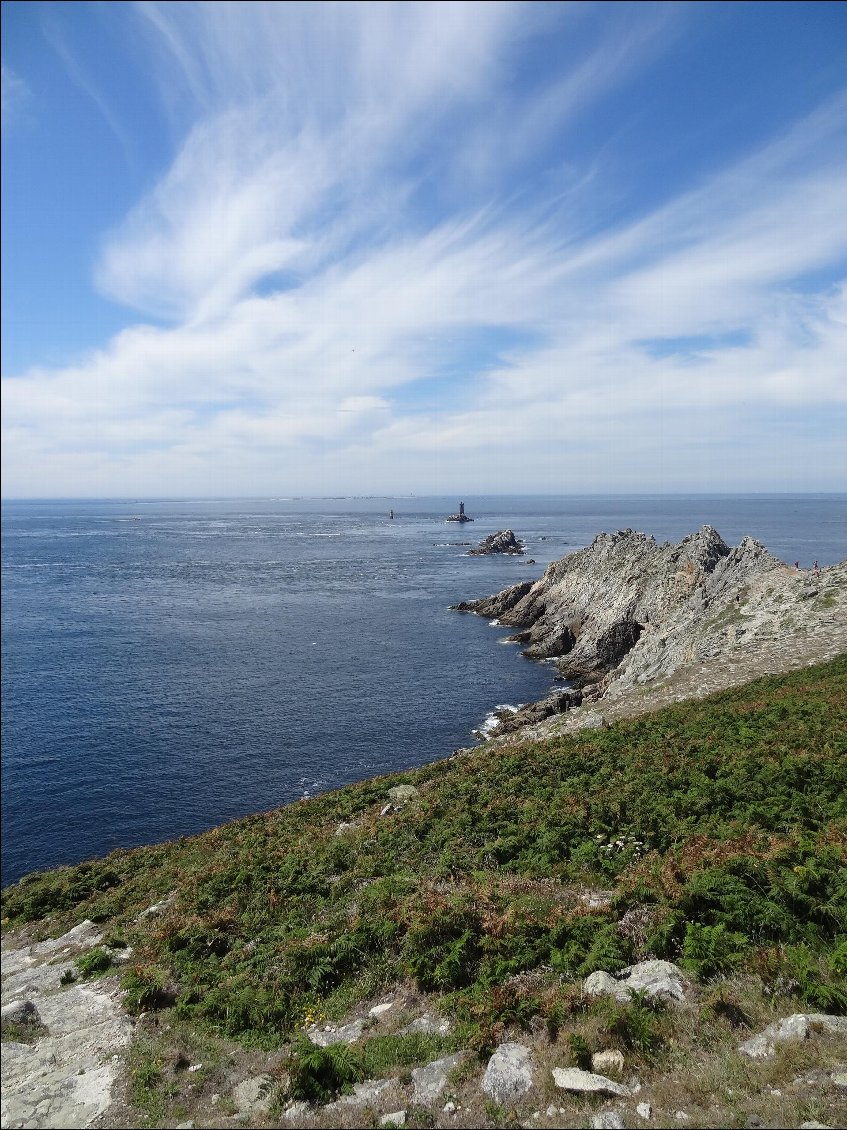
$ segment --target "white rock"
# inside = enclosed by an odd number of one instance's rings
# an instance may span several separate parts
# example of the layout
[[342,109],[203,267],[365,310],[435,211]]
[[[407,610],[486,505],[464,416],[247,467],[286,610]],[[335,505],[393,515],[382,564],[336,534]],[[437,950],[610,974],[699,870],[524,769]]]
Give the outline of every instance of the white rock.
[[629,992],[612,976],[608,972],[600,970],[589,975],[583,983],[583,992],[589,996],[597,996],[610,995],[622,1001],[627,1001],[631,998]]
[[684,990],[689,981],[680,968],[673,963],[662,960],[648,960],[629,967],[621,971],[619,983],[629,990],[643,991],[649,996],[660,996],[678,1000],[684,1000]]
[[615,1074],[620,1075],[623,1071],[625,1062],[623,1054],[618,1050],[610,1049],[598,1052],[593,1055],[591,1061],[592,1069],[595,1073],[603,1075]]
[[690,1120],[690,1116],[685,1112],[681,1110],[677,1110],[674,1116],[677,1121],[681,1122],[685,1122]]
[[815,1014],[793,1014],[769,1025],[760,1033],[740,1045],[739,1051],[752,1058],[766,1058],[774,1055],[778,1043],[796,1040],[803,1040],[821,1030],[837,1034],[847,1035],[847,1017],[843,1017],[817,1013]]
[[377,1017],[382,1015],[389,1011],[394,1006],[395,1002],[393,1000],[388,1002],[380,1003],[370,1008],[369,1015],[373,1017]]
[[398,1111],[386,1114],[380,1118],[379,1125],[389,1127],[401,1127],[405,1125],[406,1121],[406,1110],[400,1110]]
[[453,1114],[456,1110],[456,1104],[451,1100],[446,1103],[443,1108],[443,1113]]
[[829,1124],[824,1124],[813,1120],[802,1123],[799,1130],[830,1130]]
[[304,1101],[295,1102],[284,1111],[282,1116],[285,1121],[293,1122],[309,1115],[309,1104]]
[[652,1116],[652,1107],[650,1103],[646,1102],[637,1104],[636,1109],[637,1114],[644,1120],[650,1120]]
[[601,1075],[595,1074],[576,1068],[553,1068],[552,1073],[555,1085],[561,1089],[578,1093],[598,1093],[616,1096],[625,1096],[629,1094],[628,1088]]
[[513,1102],[523,1095],[533,1086],[533,1063],[529,1048],[521,1044],[513,1043],[504,1043],[497,1048],[490,1059],[481,1083],[481,1090],[500,1105]]
[[367,1023],[365,1019],[359,1019],[336,1029],[326,1029],[322,1032],[317,1030],[308,1032],[309,1039],[318,1046],[325,1047],[338,1043],[353,1043],[361,1037]]

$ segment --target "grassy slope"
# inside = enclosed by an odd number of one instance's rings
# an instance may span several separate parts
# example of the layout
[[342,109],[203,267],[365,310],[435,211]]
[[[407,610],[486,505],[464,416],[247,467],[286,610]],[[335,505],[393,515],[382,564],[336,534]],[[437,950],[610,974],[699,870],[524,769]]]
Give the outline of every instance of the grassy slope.
[[[573,1061],[611,1040],[645,1063],[682,1046],[668,1017],[634,1005],[590,1004],[579,993],[579,979],[599,967],[611,971],[647,956],[670,957],[706,983],[694,1026],[695,1041],[744,1016],[738,1001],[761,1017],[801,1010],[847,1012],[847,656],[832,662],[578,735],[471,754],[353,786],[172,843],[113,854],[103,860],[27,877],[3,893],[4,926],[55,935],[86,917],[103,922],[110,941],[134,946],[133,961],[124,979],[129,1006],[139,1011],[173,1006],[172,1021],[256,1048],[287,1045],[311,1016],[342,1018],[360,1002],[401,980],[441,994],[439,1004],[457,1023],[450,1038],[381,1036],[368,1041],[347,1067],[354,1073],[381,1074],[460,1046],[486,1052],[510,1030],[543,1022],[553,1038],[560,1029]],[[300,1040],[294,1044],[293,1093],[327,1099],[344,1080],[343,1066]],[[412,783],[419,791],[403,806],[381,816],[389,787]],[[80,961],[84,975],[100,973],[109,959],[96,951]],[[139,919],[141,910],[168,897],[163,913]],[[759,995],[737,995],[742,981]]]

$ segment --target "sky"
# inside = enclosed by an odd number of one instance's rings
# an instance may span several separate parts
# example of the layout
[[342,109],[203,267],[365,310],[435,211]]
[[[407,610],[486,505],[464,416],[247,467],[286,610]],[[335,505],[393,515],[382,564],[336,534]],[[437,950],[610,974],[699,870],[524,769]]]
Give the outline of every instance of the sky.
[[397,3],[7,2],[2,3],[2,493],[5,498],[266,496],[364,494],[795,492],[847,490],[847,3]]

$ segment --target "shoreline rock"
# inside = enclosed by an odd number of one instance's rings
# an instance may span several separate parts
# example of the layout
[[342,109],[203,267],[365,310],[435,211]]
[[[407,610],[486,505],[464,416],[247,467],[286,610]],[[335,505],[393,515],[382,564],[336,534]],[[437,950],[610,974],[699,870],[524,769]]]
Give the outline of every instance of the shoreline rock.
[[510,639],[524,646],[527,658],[555,661],[559,676],[570,684],[568,689],[526,706],[503,722],[491,735],[496,737],[614,695],[667,679],[681,669],[745,652],[765,641],[789,637],[794,631],[820,630],[847,641],[847,561],[816,571],[804,571],[784,564],[753,538],[744,537],[735,548],[727,545],[713,527],[706,525],[677,544],[658,544],[652,536],[629,529],[598,535],[589,546],[551,563],[539,580],[518,583],[488,597],[454,604],[453,610],[479,614],[517,629]]
[[506,529],[495,532],[481,541],[477,547],[468,551],[468,556],[500,555],[525,555],[525,550],[515,537],[514,532],[510,529]]

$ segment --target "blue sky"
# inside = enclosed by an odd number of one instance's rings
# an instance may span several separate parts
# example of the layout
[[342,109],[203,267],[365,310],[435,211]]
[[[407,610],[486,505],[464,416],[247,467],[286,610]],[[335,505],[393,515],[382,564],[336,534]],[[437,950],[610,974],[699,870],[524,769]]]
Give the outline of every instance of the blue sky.
[[847,478],[847,5],[836,3],[158,3],[33,3],[3,2],[3,493],[5,497],[527,492],[844,490]]

